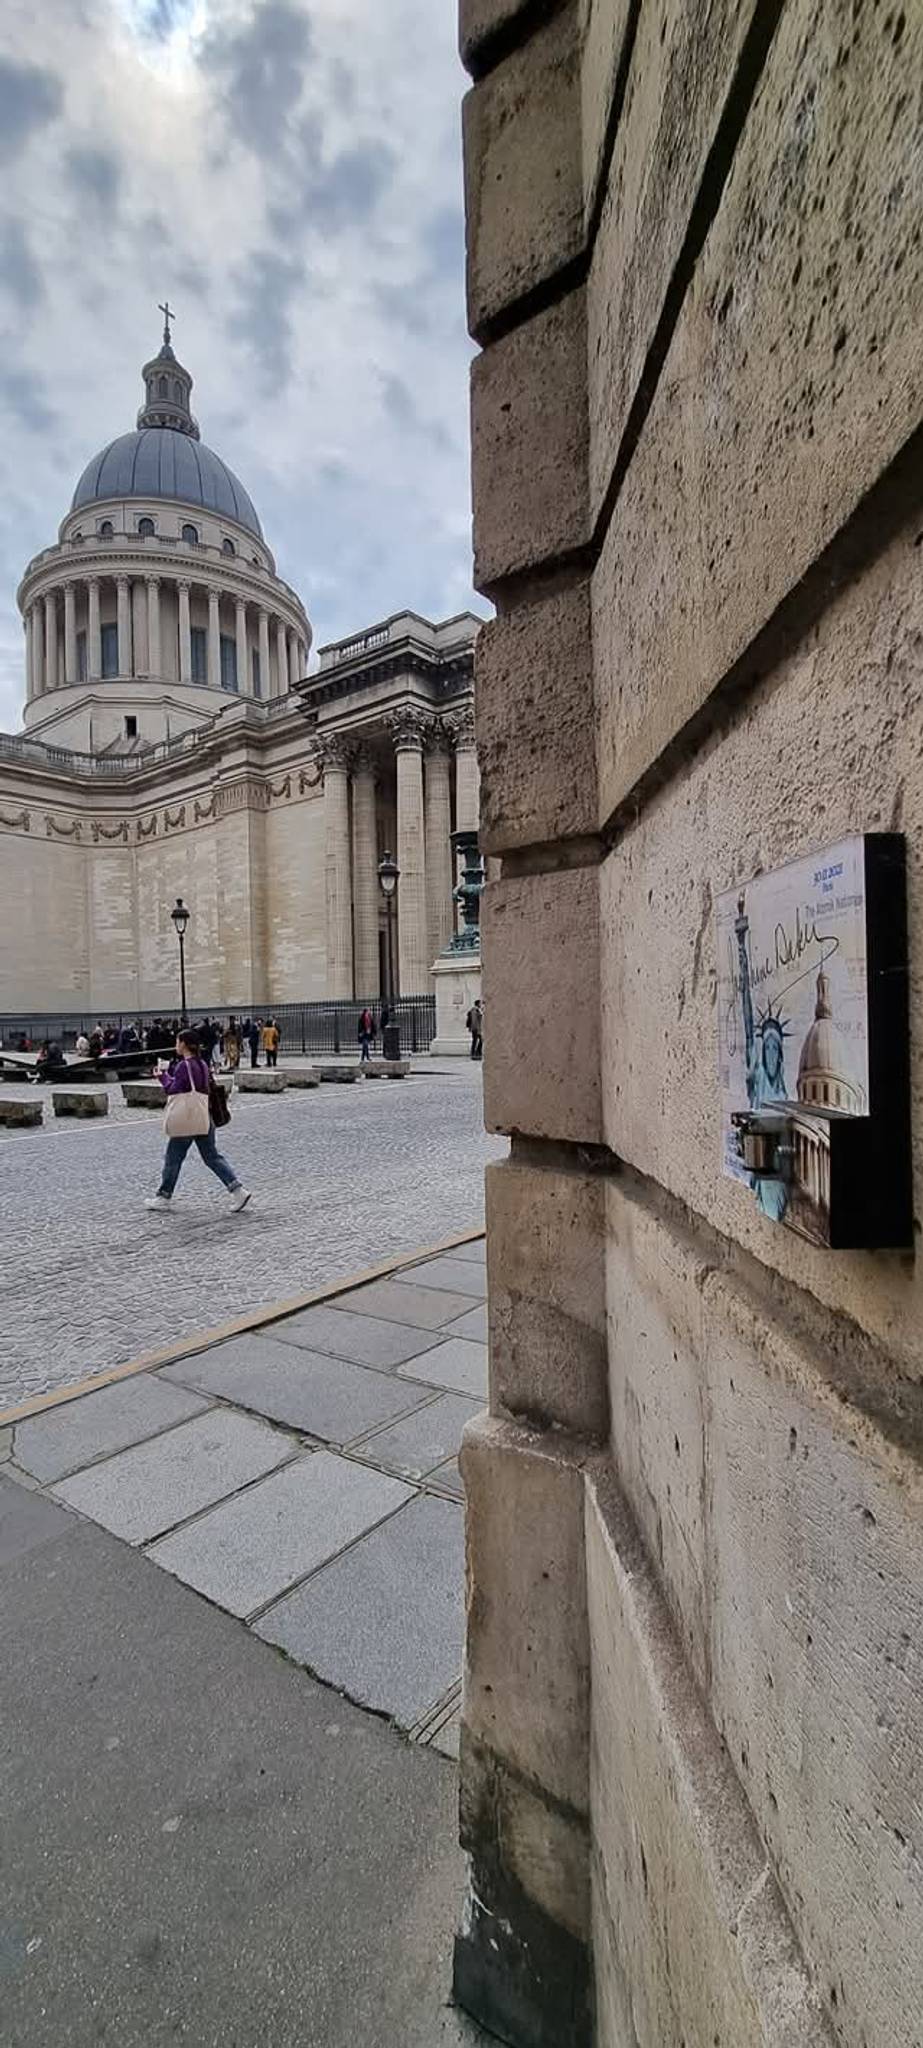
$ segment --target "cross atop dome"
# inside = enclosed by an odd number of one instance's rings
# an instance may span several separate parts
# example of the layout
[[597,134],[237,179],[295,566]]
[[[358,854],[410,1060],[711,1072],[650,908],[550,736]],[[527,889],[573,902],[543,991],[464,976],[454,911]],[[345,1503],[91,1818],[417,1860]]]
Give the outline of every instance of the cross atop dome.
[[175,321],[176,315],[167,298],[157,308],[164,316],[163,340],[159,354],[145,365],[142,372],[145,387],[146,401],[137,415],[137,428],[168,428],[199,440],[199,428],[190,411],[190,399],[193,379],[190,374],[176,359],[171,342],[171,321]]

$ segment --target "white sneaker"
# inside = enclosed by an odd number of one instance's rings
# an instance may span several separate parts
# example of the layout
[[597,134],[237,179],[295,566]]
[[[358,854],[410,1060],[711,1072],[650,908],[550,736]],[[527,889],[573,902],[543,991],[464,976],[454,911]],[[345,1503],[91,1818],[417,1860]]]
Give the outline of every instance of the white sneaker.
[[240,1187],[233,1192],[230,1202],[230,1207],[233,1212],[241,1211],[251,1199],[251,1191]]
[[172,1207],[170,1198],[159,1194],[152,1197],[146,1198],[144,1205],[146,1209],[153,1211],[168,1212]]

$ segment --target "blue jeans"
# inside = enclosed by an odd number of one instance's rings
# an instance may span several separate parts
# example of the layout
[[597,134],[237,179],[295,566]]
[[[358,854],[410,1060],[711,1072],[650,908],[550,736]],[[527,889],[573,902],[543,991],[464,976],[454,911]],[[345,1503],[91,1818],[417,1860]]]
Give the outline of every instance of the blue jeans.
[[167,1198],[171,1197],[190,1146],[195,1144],[204,1163],[221,1181],[229,1191],[235,1192],[241,1184],[230,1163],[218,1152],[214,1125],[210,1124],[207,1135],[200,1137],[170,1137],[167,1142],[161,1181],[158,1194]]

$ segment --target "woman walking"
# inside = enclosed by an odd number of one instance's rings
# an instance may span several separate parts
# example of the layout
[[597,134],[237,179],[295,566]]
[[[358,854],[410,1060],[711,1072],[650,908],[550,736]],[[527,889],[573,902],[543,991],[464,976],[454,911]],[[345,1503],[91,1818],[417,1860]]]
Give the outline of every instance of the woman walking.
[[192,1028],[184,1028],[177,1034],[175,1059],[168,1070],[159,1076],[168,1100],[166,1118],[167,1143],[160,1185],[157,1194],[146,1199],[145,1208],[156,1211],[169,1210],[174,1189],[190,1145],[194,1142],[203,1161],[230,1192],[232,1212],[242,1210],[250,1199],[250,1192],[242,1186],[233,1168],[217,1149],[213,1116],[214,1094],[217,1086],[202,1055],[198,1035]]

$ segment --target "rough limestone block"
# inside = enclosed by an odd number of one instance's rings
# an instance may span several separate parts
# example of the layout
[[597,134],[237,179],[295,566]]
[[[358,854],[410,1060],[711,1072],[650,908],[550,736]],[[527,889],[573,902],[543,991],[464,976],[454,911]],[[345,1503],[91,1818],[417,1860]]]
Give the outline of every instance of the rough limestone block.
[[622,58],[625,38],[632,12],[632,0],[580,0],[582,136],[582,161],[585,218],[588,224],[596,204],[599,182],[604,170],[604,152],[616,82]]
[[709,1373],[709,1473],[713,1711],[787,1895],[801,1943],[830,1999],[845,2042],[879,2048],[915,2048],[919,2038],[920,1957],[923,1952],[923,1863],[919,1854],[923,1785],[923,1485],[917,1447],[902,1449],[832,1385],[822,1349],[796,1342],[731,1275],[713,1272],[705,1287]]
[[492,882],[482,902],[482,964],[486,1025],[485,1052],[485,1118],[488,1129],[592,1143],[601,1137],[598,965],[598,869],[587,867]]
[[718,212],[684,304],[646,426],[617,503],[596,573],[593,592],[601,814],[605,818],[705,700],[860,502],[918,424],[923,396],[919,319],[923,272],[923,158],[917,146],[918,98],[907,82],[923,66],[923,11],[863,7],[846,28],[840,8],[796,0],[785,8]]
[[33,1127],[43,1124],[43,1104],[41,1100],[33,1101],[18,1099],[5,1099],[0,1102],[0,1124],[10,1127],[18,1126],[25,1127]]
[[612,1449],[621,1485],[650,1555],[657,1560],[661,1581],[684,1652],[699,1683],[706,1685],[708,1672],[709,1561],[706,1513],[708,1405],[702,1289],[713,1253],[691,1231],[669,1227],[611,1179],[606,1188],[606,1278],[608,1302],[608,1354]]
[[583,1527],[583,1446],[484,1416],[466,1426],[459,1461],[467,1499],[468,1622],[463,1720],[469,1736],[504,1760],[504,1765],[577,1814],[587,1812],[587,1660]]
[[254,1070],[240,1069],[236,1075],[236,1086],[238,1091],[268,1094],[283,1092],[288,1084],[288,1075],[286,1070],[276,1069],[258,1069]]
[[[923,1374],[923,1274],[920,1261],[904,1254],[828,1253],[761,1215],[750,1189],[723,1176],[720,1166],[714,893],[857,829],[888,829],[908,820],[910,1018],[923,1015],[923,845],[912,823],[923,816],[923,761],[917,741],[923,613],[918,520],[827,611],[807,645],[778,666],[770,689],[755,698],[747,716],[727,728],[720,743],[702,751],[621,839],[601,870],[603,1089],[606,1141],[618,1155],[658,1182],[723,1233],[884,1343],[912,1382]],[[911,1031],[911,1080],[916,1182],[923,1183],[923,1034]],[[822,747],[823,787],[818,788],[818,746]],[[837,718],[823,715],[836,694]]]
[[486,1172],[491,1411],[544,1427],[559,1427],[586,1436],[605,1435],[608,1423],[605,1290],[605,1184],[600,1176],[572,1170],[569,1158],[561,1168],[522,1163],[515,1158],[489,1165]]
[[105,1089],[91,1090],[56,1090],[52,1092],[53,1113],[57,1117],[71,1116],[82,1117],[99,1117],[108,1115],[109,1107],[108,1093]]
[[352,1066],[326,1064],[317,1066],[315,1070],[320,1082],[329,1083],[355,1083],[362,1078],[358,1065]]
[[[706,160],[757,0],[718,0],[703,10],[700,0],[665,0],[641,8],[587,289],[589,375],[591,516],[595,517],[604,496],[684,237]],[[610,2],[604,11],[612,28],[625,9]],[[591,72],[592,52],[584,55],[585,84],[595,93]]]
[[475,583],[488,597],[497,580],[583,545],[587,538],[586,298],[582,287],[495,343],[472,364],[472,462],[474,506]]
[[410,1061],[369,1060],[361,1065],[361,1073],[363,1078],[373,1079],[382,1077],[392,1079],[405,1079],[411,1071]]
[[481,775],[480,846],[485,853],[498,853],[529,845],[594,833],[597,825],[595,738],[592,716],[593,679],[588,582],[584,579],[486,623],[479,632],[475,656],[478,752]]
[[463,112],[466,199],[468,316],[471,333],[477,337],[486,324],[578,255],[583,237],[579,111],[579,55],[575,0],[571,1],[466,96]]
[[595,1966],[603,1976],[596,2004],[609,2023],[631,2016],[631,2031],[602,2033],[602,2048],[666,2048],[682,2041],[695,2048],[832,2048],[833,2038],[804,1966],[782,1898],[743,1794],[681,1657],[650,1567],[624,1505],[604,1472],[589,1482],[587,1500],[587,1573],[592,1663],[592,1774],[594,1925],[608,1929],[609,1940],[596,1943]]
[[459,0],[459,48],[463,63],[475,74],[481,69],[478,60],[483,46],[498,34],[511,33],[518,17],[527,12],[532,0]]
[[316,1069],[312,1066],[295,1067],[288,1064],[284,1070],[285,1077],[288,1087],[293,1088],[306,1089],[313,1088],[319,1085],[319,1079]]
[[161,1109],[165,1108],[166,1100],[165,1092],[158,1080],[149,1081],[123,1081],[121,1085],[124,1102],[127,1106],[144,1108]]

